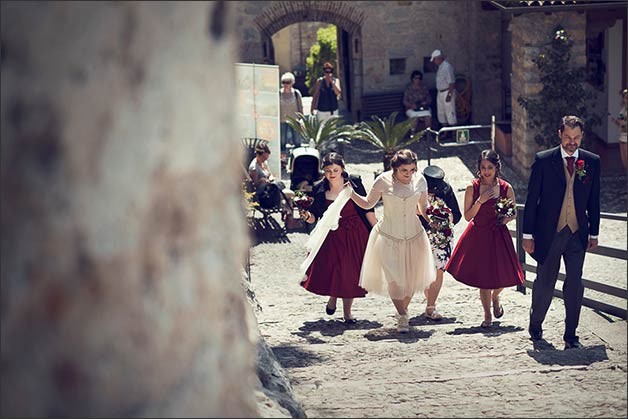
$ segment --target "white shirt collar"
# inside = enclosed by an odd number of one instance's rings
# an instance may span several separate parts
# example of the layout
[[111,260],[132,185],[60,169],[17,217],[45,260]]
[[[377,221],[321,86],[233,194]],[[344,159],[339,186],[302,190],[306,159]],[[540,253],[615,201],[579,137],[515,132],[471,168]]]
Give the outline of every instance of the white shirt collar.
[[[564,159],[569,156],[565,151],[562,146],[560,146],[561,156],[566,165],[566,161]],[[573,157],[574,157],[576,161],[578,158],[579,151],[577,148],[576,150],[572,156]]]

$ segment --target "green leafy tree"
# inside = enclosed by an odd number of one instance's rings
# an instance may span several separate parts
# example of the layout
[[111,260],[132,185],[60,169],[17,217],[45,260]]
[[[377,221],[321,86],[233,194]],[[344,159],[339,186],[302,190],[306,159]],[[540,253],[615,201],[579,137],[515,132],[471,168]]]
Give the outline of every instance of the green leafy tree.
[[329,26],[317,29],[317,42],[312,46],[306,59],[306,84],[311,95],[313,92],[314,85],[317,79],[323,72],[323,63],[330,62],[337,68],[336,62],[337,56],[337,31],[334,25]]
[[537,58],[533,60],[539,71],[543,87],[538,96],[534,98],[521,96],[517,99],[519,104],[528,111],[529,127],[536,129],[535,141],[543,148],[550,148],[556,144],[556,135],[559,122],[564,115],[576,115],[587,121],[586,129],[589,133],[591,127],[601,123],[599,116],[593,113],[589,113],[587,109],[596,106],[592,103],[593,93],[585,86],[586,72],[586,67],[574,67],[571,63],[571,50],[574,42],[562,27],[558,26],[553,30],[550,42],[542,48]]
[[352,137],[354,139],[366,141],[374,146],[379,150],[383,152],[383,163],[385,171],[390,169],[390,161],[395,152],[411,144],[420,140],[425,134],[425,130],[418,133],[413,136],[408,135],[416,118],[411,118],[398,122],[396,120],[398,112],[392,112],[387,119],[382,119],[376,115],[371,116],[372,121],[363,121],[359,123]]

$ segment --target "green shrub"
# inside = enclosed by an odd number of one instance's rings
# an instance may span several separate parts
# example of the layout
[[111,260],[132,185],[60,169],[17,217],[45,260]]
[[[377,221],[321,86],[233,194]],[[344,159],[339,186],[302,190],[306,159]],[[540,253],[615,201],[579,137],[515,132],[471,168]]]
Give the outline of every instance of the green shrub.
[[540,78],[543,88],[536,98],[518,96],[518,102],[528,113],[529,127],[536,129],[535,142],[543,148],[550,148],[556,145],[556,138],[559,122],[564,115],[576,115],[586,120],[586,131],[591,133],[591,127],[601,123],[599,116],[593,113],[589,113],[588,109],[595,106],[592,101],[593,93],[586,86],[586,67],[574,67],[571,63],[571,52],[573,41],[562,27],[558,26],[553,30],[550,42],[544,46],[538,56],[533,60],[540,73]]
[[337,61],[337,35],[336,26],[330,25],[317,30],[317,42],[312,46],[306,59],[306,86],[308,87],[310,94],[312,94],[315,82],[323,73],[323,63],[328,61],[332,63],[337,71],[336,59]]

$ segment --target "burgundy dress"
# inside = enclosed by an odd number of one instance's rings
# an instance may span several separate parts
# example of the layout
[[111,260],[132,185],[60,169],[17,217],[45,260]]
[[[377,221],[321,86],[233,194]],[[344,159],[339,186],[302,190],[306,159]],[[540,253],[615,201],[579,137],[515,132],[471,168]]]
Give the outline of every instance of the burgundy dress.
[[[349,200],[341,210],[339,224],[337,230],[330,230],[313,261],[306,272],[307,277],[300,285],[314,294],[343,298],[349,298],[364,297],[367,292],[358,285],[362,263],[369,235],[367,228],[358,213],[353,202]],[[327,199],[326,206],[328,207],[333,201]]]
[[[524,276],[514,248],[512,240],[506,225],[498,225],[495,207],[498,198],[493,198],[482,204],[477,214],[469,223],[457,243],[450,259],[445,268],[456,280],[467,285],[483,289],[494,289],[523,284]],[[507,197],[508,183],[499,178],[500,197]],[[475,179],[473,183],[473,201],[479,197],[479,180]]]

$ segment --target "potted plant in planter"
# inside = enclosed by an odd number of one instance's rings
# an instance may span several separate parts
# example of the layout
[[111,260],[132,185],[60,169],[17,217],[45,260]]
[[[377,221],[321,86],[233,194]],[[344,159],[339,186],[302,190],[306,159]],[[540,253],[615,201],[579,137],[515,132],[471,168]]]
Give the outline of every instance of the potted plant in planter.
[[306,116],[297,112],[297,118],[287,117],[287,124],[294,129],[297,134],[300,135],[305,144],[316,148],[323,155],[330,151],[334,151],[338,142],[349,142],[353,135],[355,129],[350,125],[343,125],[344,121],[339,116],[333,116],[324,123],[320,123],[315,115]]
[[420,140],[425,134],[425,130],[419,132],[412,136],[408,135],[412,127],[415,118],[411,118],[400,122],[396,122],[397,112],[393,112],[385,120],[375,115],[371,116],[372,121],[363,121],[359,123],[353,134],[352,138],[365,141],[373,145],[383,153],[383,161],[384,171],[390,170],[390,161],[395,152],[411,144]]

